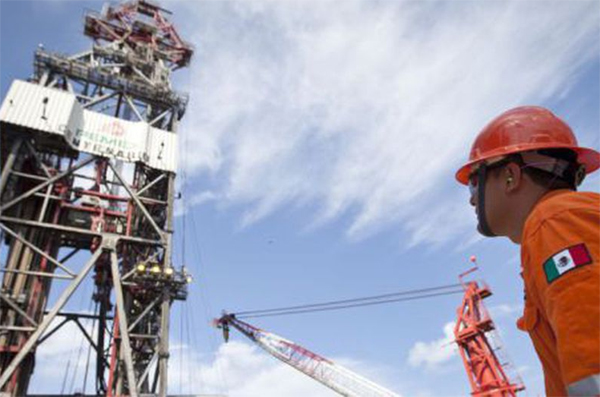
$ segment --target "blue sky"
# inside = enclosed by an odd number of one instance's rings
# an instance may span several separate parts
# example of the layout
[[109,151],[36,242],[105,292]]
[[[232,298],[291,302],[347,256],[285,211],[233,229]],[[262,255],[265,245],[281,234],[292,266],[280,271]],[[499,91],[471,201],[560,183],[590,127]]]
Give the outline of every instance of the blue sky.
[[[513,326],[523,305],[518,247],[503,239],[479,238],[467,191],[453,180],[454,172],[466,158],[472,139],[486,122],[507,108],[525,104],[547,105],[572,126],[582,145],[600,148],[600,4],[595,1],[166,1],[182,36],[197,47],[191,68],[175,74],[175,87],[192,95],[180,129],[181,143],[180,186],[185,198],[178,202],[175,261],[188,267],[196,275],[187,304],[174,306],[173,320],[172,392],[220,392],[232,396],[329,396],[330,392],[271,359],[238,336],[226,347],[208,322],[223,309],[238,311],[357,297],[452,283],[468,266],[469,255],[476,255],[482,268],[477,277],[485,279],[495,294],[488,300],[506,348],[532,396],[544,394],[541,370],[527,336]],[[254,323],[342,363],[405,396],[455,396],[469,393],[467,380],[457,353],[447,349],[444,327],[454,320],[460,296],[334,312],[258,319]],[[0,1],[0,95],[4,96],[12,80],[31,75],[33,51],[40,42],[48,49],[71,54],[87,49],[91,43],[81,34],[83,9],[101,9],[101,2],[59,1]],[[68,328],[62,337],[53,338],[40,348],[33,390],[58,392],[66,369],[49,365],[50,359],[76,362],[80,336]],[[91,286],[85,284],[72,308],[87,310]],[[599,176],[593,175],[584,183],[583,190],[600,191]]]

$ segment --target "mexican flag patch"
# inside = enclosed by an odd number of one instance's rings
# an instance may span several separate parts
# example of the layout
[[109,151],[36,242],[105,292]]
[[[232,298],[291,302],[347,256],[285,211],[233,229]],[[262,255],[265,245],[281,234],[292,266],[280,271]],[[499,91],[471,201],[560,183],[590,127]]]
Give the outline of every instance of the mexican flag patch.
[[579,244],[563,250],[550,257],[543,265],[547,280],[550,283],[558,278],[563,274],[577,267],[591,263],[593,261],[585,244]]

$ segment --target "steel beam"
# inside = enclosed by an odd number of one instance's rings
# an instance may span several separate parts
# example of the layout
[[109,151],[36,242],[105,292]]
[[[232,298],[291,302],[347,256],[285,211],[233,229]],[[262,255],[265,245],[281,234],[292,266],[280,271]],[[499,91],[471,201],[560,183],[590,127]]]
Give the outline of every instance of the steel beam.
[[82,107],[85,109],[89,108],[95,105],[103,102],[117,95],[118,94],[117,90],[112,92],[104,95],[93,99],[89,102],[85,103]]
[[39,83],[41,86],[45,86],[48,80],[49,76],[49,72],[47,71],[45,71],[41,77],[39,81]]
[[68,58],[70,60],[78,60],[92,55],[92,51],[90,50],[89,50],[79,53],[73,55]]
[[122,95],[125,97],[126,101],[131,109],[132,109],[137,117],[138,117],[139,121],[145,122],[146,121],[141,115],[133,102],[130,97],[126,94]]
[[30,141],[25,141],[25,144],[30,153],[33,155],[38,165],[43,171],[47,178],[49,178],[52,176],[48,169],[48,168],[43,162],[36,150],[33,146]]
[[51,256],[27,240],[19,234],[15,232],[2,223],[0,223],[0,228],[31,249],[38,254],[45,258],[56,266],[64,271],[71,276],[74,277],[75,273],[73,272],[61,263]]
[[91,337],[87,332],[83,326],[79,321],[77,318],[74,319],[70,321],[74,321],[75,323],[81,331],[89,343],[94,349],[98,354],[100,351],[97,346],[94,342]]
[[[96,182],[96,179],[86,175],[75,173],[73,175],[74,177],[83,179]],[[108,185],[112,185],[123,186],[119,183],[117,183],[113,181],[107,180],[106,180],[102,182]]]
[[83,160],[75,165],[71,168],[65,171],[50,178],[44,182],[36,186],[25,193],[3,205],[0,207],[0,211],[4,211],[9,208],[21,201],[31,196],[46,187],[67,176],[77,170],[92,162],[96,158],[93,156],[91,156],[87,159]]
[[15,331],[32,332],[36,329],[35,327],[17,326],[9,326],[11,325],[6,326],[0,325],[0,330]]
[[29,174],[13,170],[10,173],[13,175],[18,176],[24,178],[38,180],[43,181],[45,181],[49,178],[40,176],[39,175]]
[[[56,315],[60,317],[65,317],[70,319],[79,318],[89,319],[96,320],[101,318],[101,316],[93,314],[86,313],[66,312],[60,312]],[[106,319],[111,320],[114,318],[111,316],[105,316]]]
[[141,196],[141,194],[151,187],[153,186],[161,180],[165,178],[167,174],[165,173],[163,173],[160,175],[152,181],[145,185],[144,187],[137,191],[138,196]]
[[156,124],[157,122],[161,120],[172,111],[172,109],[168,109],[166,110],[148,123],[152,126]]
[[24,225],[41,228],[52,229],[59,231],[68,232],[72,233],[99,237],[102,236],[117,238],[122,241],[132,242],[149,245],[163,245],[163,242],[158,240],[152,240],[136,237],[125,236],[109,233],[103,233],[91,231],[89,230],[55,224],[43,223],[16,218],[3,216],[0,216],[0,222],[12,223],[13,224]]
[[[125,285],[125,281],[133,275],[137,270],[134,265],[134,267],[132,269],[123,276],[122,275],[121,281],[122,279],[122,284]],[[133,284],[135,284],[134,282]]]
[[146,76],[135,66],[132,67],[132,68],[134,72],[148,83],[149,85],[154,86],[156,85]]
[[[6,161],[3,165],[2,172],[0,176],[0,199],[3,195],[4,191],[9,176],[22,143],[22,138],[17,138],[12,145],[8,156]],[[0,212],[1,215],[1,209]]]
[[63,200],[63,198],[58,196],[54,196],[52,195],[46,196],[46,194],[44,193],[35,193],[34,196],[37,197],[44,198],[48,197],[48,199],[53,200]]
[[140,197],[140,201],[144,203],[151,204],[160,205],[164,206],[168,204],[168,202],[166,201],[154,199],[146,197]]
[[8,269],[0,269],[0,272],[5,273],[11,273],[27,275],[32,276],[37,276],[51,278],[71,280],[75,278],[74,276],[59,275],[57,274],[43,272],[35,271],[22,270]]
[[156,361],[158,357],[158,352],[155,352],[138,381],[137,387],[140,388],[144,382],[148,377],[151,368]]
[[78,248],[74,248],[74,249],[58,261],[62,262],[60,263],[64,263],[66,262],[70,259],[77,253],[81,250]]
[[[159,345],[159,361],[158,365],[159,369],[159,397],[167,397],[168,368],[169,350],[169,328],[170,306],[170,295],[166,288],[163,292],[163,300],[161,304],[161,327]],[[165,253],[163,258],[164,262],[171,261],[172,255],[173,220],[174,210],[175,173],[168,173],[167,197],[168,203],[166,211],[167,211],[166,217],[167,221],[165,237]],[[173,118],[171,128],[172,132],[175,133],[178,126],[178,120]],[[172,264],[168,263],[169,267]]]
[[22,219],[13,217],[1,216],[0,218],[0,222],[3,222],[42,228],[53,229],[60,231],[67,232],[75,233],[100,237],[102,235],[100,232],[96,232],[86,229],[64,226],[58,224],[54,224]]
[[131,333],[130,336],[131,338],[136,339],[159,339],[159,337],[158,335],[146,334],[139,334]]
[[134,201],[139,208],[155,230],[162,241],[164,241],[164,233],[158,226],[144,205],[140,200],[136,193],[131,189],[113,164],[109,160],[108,164],[111,169],[119,181],[123,186],[129,195]]
[[0,293],[0,299],[4,301],[14,310],[20,315],[27,320],[30,324],[34,326],[34,327],[38,325],[36,321],[32,318],[21,308],[7,295],[3,293]]
[[[38,345],[42,343],[61,328],[64,325],[72,319],[66,318],[53,328],[47,333],[40,337],[38,341]],[[60,316],[60,313],[57,313],[57,316]]]
[[125,362],[126,373],[129,389],[129,395],[132,397],[138,397],[137,384],[135,377],[134,366],[132,357],[132,353],[127,322],[127,312],[125,309],[123,293],[120,277],[116,252],[112,251],[111,254],[111,267],[113,283],[115,291],[119,328],[121,340],[120,349],[122,355]]
[[42,206],[38,217],[38,221],[41,222],[45,219],[46,212],[51,196],[50,194],[53,188],[53,185],[49,185],[46,189],[46,193],[44,194],[44,198]]
[[166,397],[167,395],[168,370],[169,348],[169,327],[170,305],[170,297],[166,289],[163,293],[163,300],[161,304],[161,323],[159,344],[158,348],[159,358],[159,376],[160,380],[158,397]]
[[35,346],[38,340],[46,330],[50,324],[80,284],[85,277],[93,267],[96,261],[103,252],[103,248],[98,248],[91,257],[74,280],[66,288],[55,304],[53,308],[27,340],[15,357],[11,361],[4,371],[0,376],[0,389],[4,386],[18,366],[31,351]]
[[147,306],[144,310],[129,327],[129,331],[132,331],[142,318],[145,317],[160,300],[161,296],[159,295],[156,299]]

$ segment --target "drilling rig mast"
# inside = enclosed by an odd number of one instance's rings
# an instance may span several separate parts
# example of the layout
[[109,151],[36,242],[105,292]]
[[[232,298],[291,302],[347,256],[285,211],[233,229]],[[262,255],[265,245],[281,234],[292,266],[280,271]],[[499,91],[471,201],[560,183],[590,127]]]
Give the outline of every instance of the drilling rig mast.
[[[457,319],[454,330],[455,340],[459,348],[459,352],[463,362],[472,391],[471,395],[475,397],[513,397],[525,388],[520,379],[516,382],[511,382],[506,370],[510,364],[507,360],[501,363],[499,356],[501,347],[499,337],[495,336],[495,326],[482,300],[492,295],[491,291],[487,285],[480,286],[476,281],[463,282],[463,277],[478,269],[475,267],[460,275],[460,280],[465,292],[462,302],[457,311]],[[470,260],[475,263],[475,257]]]
[[[137,0],[114,6],[105,5],[101,13],[89,12],[85,17],[85,34],[95,41],[90,51],[70,56],[47,52],[40,48],[35,52],[33,77],[28,81],[14,80],[0,110],[0,141],[2,164],[0,179],[0,225],[4,252],[0,255],[2,278],[0,290],[0,394],[12,396],[26,395],[35,364],[36,347],[71,320],[78,326],[96,354],[95,394],[100,395],[167,395],[170,307],[174,300],[185,300],[190,277],[184,268],[176,268],[171,261],[172,252],[174,184],[177,166],[177,127],[186,110],[187,96],[173,91],[170,81],[171,72],[189,65],[193,52],[192,46],[184,42],[167,18],[169,12],[146,0]],[[76,290],[85,282],[94,284],[94,310],[91,314],[64,311]],[[86,320],[95,322],[94,333],[80,325]]]

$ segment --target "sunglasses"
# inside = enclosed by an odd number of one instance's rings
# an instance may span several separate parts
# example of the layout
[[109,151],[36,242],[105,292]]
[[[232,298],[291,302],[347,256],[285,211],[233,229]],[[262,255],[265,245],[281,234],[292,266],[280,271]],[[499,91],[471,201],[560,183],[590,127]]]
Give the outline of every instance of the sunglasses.
[[468,183],[469,191],[472,196],[476,193],[479,182],[480,176],[484,173],[482,172],[484,168],[486,173],[491,170],[502,167],[508,164],[512,161],[514,161],[509,158],[505,158],[503,159],[491,164],[483,164],[469,174],[468,179]]

